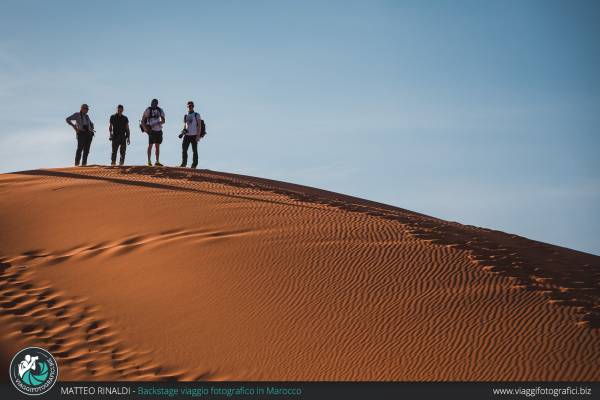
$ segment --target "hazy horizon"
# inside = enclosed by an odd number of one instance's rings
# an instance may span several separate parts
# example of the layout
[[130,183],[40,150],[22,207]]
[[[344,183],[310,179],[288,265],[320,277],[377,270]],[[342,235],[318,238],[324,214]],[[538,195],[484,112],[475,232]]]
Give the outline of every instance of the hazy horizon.
[[592,1],[461,1],[277,2],[273,1],[175,2],[138,1],[102,3],[7,1],[0,19],[0,125],[0,172],[72,166],[76,144],[73,131],[63,120],[86,101],[97,130],[89,158],[91,164],[109,164],[108,118],[121,103],[131,123],[132,143],[127,152],[127,164],[145,164],[147,140],[136,124],[154,96],[166,112],[165,140],[160,152],[163,165],[178,166],[181,158],[178,135],[187,100],[193,100],[206,121],[209,135],[200,144],[200,167],[293,182],[378,201],[452,221],[505,231],[550,243],[600,255],[600,160],[598,156],[600,119],[600,44],[600,3]]

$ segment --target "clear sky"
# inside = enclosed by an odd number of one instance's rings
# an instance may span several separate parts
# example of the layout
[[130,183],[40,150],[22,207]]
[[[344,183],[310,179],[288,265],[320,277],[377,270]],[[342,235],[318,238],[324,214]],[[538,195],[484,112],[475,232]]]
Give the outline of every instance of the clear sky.
[[121,102],[132,123],[133,142],[127,153],[127,163],[144,164],[147,141],[135,124],[153,96],[159,99],[167,118],[161,161],[169,166],[181,163],[179,134],[187,100],[193,99],[207,124],[209,135],[200,144],[200,167],[290,181],[375,200],[446,219],[505,231],[600,255],[600,2],[575,0],[457,1],[104,1],[4,1],[0,18],[0,172],[72,165],[76,145],[73,131],[63,121],[85,101],[91,106],[90,115],[97,127],[89,163],[109,164],[108,117]]

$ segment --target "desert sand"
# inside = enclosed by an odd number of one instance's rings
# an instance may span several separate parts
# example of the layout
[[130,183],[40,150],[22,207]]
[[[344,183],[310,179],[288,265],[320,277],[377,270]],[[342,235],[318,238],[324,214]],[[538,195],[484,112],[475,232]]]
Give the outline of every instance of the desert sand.
[[50,350],[59,362],[61,380],[476,380],[600,380],[600,257],[498,231],[446,221],[399,208],[304,186],[206,170],[193,171],[178,168],[94,167],[27,171],[0,175],[0,360],[5,367],[14,353],[24,346],[39,346]]

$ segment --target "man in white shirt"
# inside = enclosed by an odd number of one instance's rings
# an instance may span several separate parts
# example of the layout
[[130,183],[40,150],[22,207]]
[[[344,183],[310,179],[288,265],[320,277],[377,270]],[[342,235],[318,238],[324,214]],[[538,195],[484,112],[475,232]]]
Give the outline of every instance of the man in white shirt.
[[162,127],[165,123],[165,115],[163,110],[158,105],[158,100],[154,98],[151,102],[151,106],[146,109],[142,117],[142,125],[145,131],[148,135],[149,143],[147,152],[148,160],[148,165],[152,166],[151,160],[152,146],[154,143],[155,147],[156,162],[154,166],[163,166],[159,161],[160,148],[163,138],[163,134]]
[[[87,166],[87,159],[94,134],[94,126],[88,114],[89,106],[86,104],[82,104],[79,112],[73,114],[66,118],[66,123],[72,127],[75,130],[78,143],[75,158],[75,166],[79,166],[81,160],[82,162],[82,166]],[[82,152],[83,154],[83,160],[82,157]]]
[[184,117],[183,141],[182,146],[182,162],[180,167],[187,167],[187,162],[189,145],[192,144],[193,158],[191,168],[196,168],[198,164],[198,154],[197,145],[201,135],[201,119],[200,115],[194,111],[194,103],[191,101],[187,102],[188,112]]

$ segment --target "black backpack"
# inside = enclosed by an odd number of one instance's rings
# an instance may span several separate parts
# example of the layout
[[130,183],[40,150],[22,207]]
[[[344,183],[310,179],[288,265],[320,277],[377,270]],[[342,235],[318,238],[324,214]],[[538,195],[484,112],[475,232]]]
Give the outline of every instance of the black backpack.
[[201,126],[200,135],[201,138],[205,136],[207,134],[205,121],[202,119],[200,119]]

